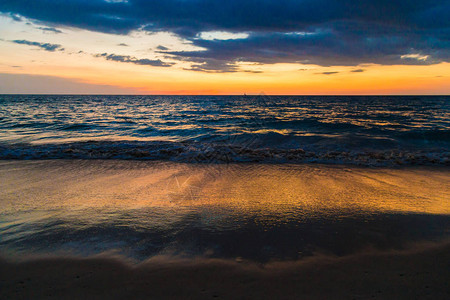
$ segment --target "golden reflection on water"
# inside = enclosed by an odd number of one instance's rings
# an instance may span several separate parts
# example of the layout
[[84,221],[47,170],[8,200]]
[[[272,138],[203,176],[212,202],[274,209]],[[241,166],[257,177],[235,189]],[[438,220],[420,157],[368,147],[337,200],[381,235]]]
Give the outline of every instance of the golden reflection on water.
[[85,161],[0,161],[0,200],[1,212],[5,213],[37,209],[63,209],[67,210],[112,208],[117,209],[132,209],[148,207],[211,207],[229,209],[248,214],[261,214],[283,216],[313,216],[317,214],[367,213],[388,212],[441,214],[450,214],[450,174],[449,170],[422,168],[392,169],[313,165],[225,164],[189,164],[136,161]]

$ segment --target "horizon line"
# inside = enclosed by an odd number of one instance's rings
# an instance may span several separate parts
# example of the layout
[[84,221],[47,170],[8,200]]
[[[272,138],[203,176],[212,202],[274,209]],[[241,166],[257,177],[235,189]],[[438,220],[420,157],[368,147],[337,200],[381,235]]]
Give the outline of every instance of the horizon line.
[[14,96],[12,95],[24,96],[28,95],[29,96],[37,95],[42,96],[209,96],[209,97],[213,96],[217,97],[224,96],[237,96],[248,97],[281,96],[332,96],[348,96],[346,97],[355,96],[413,96],[450,96],[450,94],[113,94],[91,93],[93,94],[85,93],[67,93],[69,94],[61,93],[0,93],[1,96]]

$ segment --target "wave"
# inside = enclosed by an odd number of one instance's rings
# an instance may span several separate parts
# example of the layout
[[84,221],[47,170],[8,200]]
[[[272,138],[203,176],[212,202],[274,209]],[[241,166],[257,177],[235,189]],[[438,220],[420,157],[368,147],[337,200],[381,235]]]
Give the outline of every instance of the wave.
[[362,149],[349,147],[324,145],[309,146],[303,149],[297,147],[285,148],[262,147],[253,142],[243,143],[223,143],[190,141],[184,142],[156,141],[89,141],[83,142],[56,144],[0,144],[0,159],[17,159],[21,160],[34,159],[113,159],[136,160],[163,160],[192,163],[226,163],[249,162],[286,163],[314,163],[351,164],[367,166],[423,165],[441,165],[446,166],[450,165],[450,152],[447,148],[419,149],[381,149],[374,147]]

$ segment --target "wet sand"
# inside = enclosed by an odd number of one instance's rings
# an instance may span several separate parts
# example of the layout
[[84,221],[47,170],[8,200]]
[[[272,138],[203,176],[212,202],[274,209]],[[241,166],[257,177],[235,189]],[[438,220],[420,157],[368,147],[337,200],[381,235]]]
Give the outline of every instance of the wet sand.
[[103,160],[58,160],[0,161],[0,213],[12,213],[42,208],[71,210],[112,208],[117,209],[139,209],[145,207],[190,207],[215,206],[241,211],[285,213],[290,214],[295,209],[306,215],[325,214],[340,211],[390,212],[441,214],[450,214],[450,170],[444,167],[374,168],[334,165],[256,164],[195,164],[143,161]]
[[[450,244],[442,241],[448,240],[448,216],[450,212],[450,170],[443,168],[365,168],[344,166],[255,164],[187,164],[138,161],[52,160],[46,161],[0,161],[0,211],[3,236],[0,241],[6,250],[12,245],[17,248],[0,253],[0,299],[314,299],[450,299]],[[281,233],[277,245],[293,247],[290,243],[301,231],[301,227],[289,227],[307,220],[315,220],[312,227],[332,219],[332,231],[349,216],[367,223],[378,215],[411,216],[426,215],[428,221],[415,225],[416,219],[392,229],[383,219],[363,232],[356,231],[354,252],[339,256],[318,251],[300,259],[270,259],[264,262],[236,256],[209,256],[202,252],[189,256],[168,255],[163,252],[142,261],[104,253],[103,249],[86,256],[64,254],[47,245],[50,241],[59,247],[60,237],[67,238],[72,231],[96,233],[108,224],[114,238],[122,242],[129,233],[143,231],[145,237],[155,228],[167,228],[169,233],[190,220],[187,216],[190,211],[195,211],[194,231],[187,231],[187,237],[201,236],[200,243],[205,242],[207,232],[213,238],[227,231],[231,238],[214,241],[226,244],[249,226],[257,229],[256,237],[271,239]],[[383,249],[363,248],[367,236],[384,242]],[[40,246],[39,254],[27,253],[29,245]],[[437,233],[431,237],[425,229],[428,225],[436,227]],[[101,240],[82,242],[95,250]],[[286,228],[267,237],[262,234],[275,228]],[[350,233],[348,241],[352,242],[353,223],[343,230]],[[400,247],[390,247],[390,243],[403,237]],[[399,232],[388,239],[384,237],[391,229]],[[346,243],[343,236],[336,236],[334,242]],[[62,246],[80,247],[71,240]],[[33,243],[19,244],[28,236]],[[242,218],[247,218],[254,223],[241,223]],[[406,230],[424,232],[407,235]],[[163,212],[155,215],[142,212]],[[128,231],[113,231],[125,227]],[[125,214],[127,218],[115,221]],[[52,239],[45,239],[53,232]],[[308,226],[302,233],[309,232]],[[95,238],[105,237],[99,234]]]
[[450,299],[450,243],[445,244],[423,246],[404,252],[369,253],[340,258],[323,256],[317,256],[299,261],[285,262],[275,262],[262,265],[246,262],[215,259],[180,259],[165,257],[156,257],[139,264],[131,264],[116,258],[103,257],[89,258],[43,258],[19,262],[0,261],[0,299]]

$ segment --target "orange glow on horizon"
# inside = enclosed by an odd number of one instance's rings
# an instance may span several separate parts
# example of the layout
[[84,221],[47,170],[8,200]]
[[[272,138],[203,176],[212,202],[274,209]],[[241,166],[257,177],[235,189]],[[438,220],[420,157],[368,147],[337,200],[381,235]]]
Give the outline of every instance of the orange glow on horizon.
[[383,66],[375,65],[366,67],[364,72],[356,73],[349,72],[355,67],[334,68],[332,69],[345,70],[333,75],[324,75],[316,70],[324,69],[319,67],[306,71],[291,71],[279,72],[272,70],[271,66],[267,67],[267,71],[258,74],[236,73],[201,73],[193,71],[178,70],[168,73],[161,71],[161,76],[155,78],[144,76],[113,75],[108,78],[99,78],[85,79],[86,83],[101,84],[111,84],[126,88],[132,88],[144,94],[220,95],[235,94],[240,95],[245,93],[249,95],[257,95],[261,93],[273,95],[336,94],[449,94],[450,63],[443,63],[435,66]]
[[[372,65],[363,67],[364,72],[350,72],[356,67],[340,67],[324,68],[316,66],[307,71],[278,71],[276,65],[268,65],[262,73],[205,73],[173,68],[151,68],[147,67],[105,62],[101,61],[95,65],[91,64],[74,66],[55,65],[51,66],[30,66],[23,70],[6,70],[0,67],[0,72],[14,74],[27,74],[53,76],[95,85],[109,85],[134,90],[136,94],[158,94],[209,95],[244,94],[253,95],[262,93],[270,95],[358,94],[449,94],[450,63],[427,66],[388,66]],[[321,74],[330,69],[337,70],[337,74],[327,75]]]

